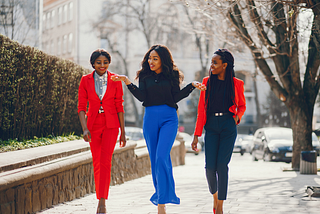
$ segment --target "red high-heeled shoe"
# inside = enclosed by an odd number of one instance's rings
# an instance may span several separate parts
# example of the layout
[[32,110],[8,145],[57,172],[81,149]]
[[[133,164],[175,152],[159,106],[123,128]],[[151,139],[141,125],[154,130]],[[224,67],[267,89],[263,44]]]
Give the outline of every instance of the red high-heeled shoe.
[[213,213],[215,214],[216,211],[214,207],[213,209]]

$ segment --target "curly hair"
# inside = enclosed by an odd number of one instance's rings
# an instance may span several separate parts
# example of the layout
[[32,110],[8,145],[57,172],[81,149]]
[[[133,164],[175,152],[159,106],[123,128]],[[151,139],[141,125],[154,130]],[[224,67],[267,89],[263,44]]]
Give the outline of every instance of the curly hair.
[[161,60],[162,70],[163,75],[168,79],[170,80],[172,85],[173,85],[175,81],[178,81],[179,85],[181,84],[184,78],[183,74],[174,63],[170,50],[165,46],[163,45],[153,45],[147,52],[144,57],[142,62],[141,63],[142,68],[138,71],[135,79],[144,78],[148,76],[154,75],[154,71],[151,71],[148,61],[151,51],[156,51],[159,56]]

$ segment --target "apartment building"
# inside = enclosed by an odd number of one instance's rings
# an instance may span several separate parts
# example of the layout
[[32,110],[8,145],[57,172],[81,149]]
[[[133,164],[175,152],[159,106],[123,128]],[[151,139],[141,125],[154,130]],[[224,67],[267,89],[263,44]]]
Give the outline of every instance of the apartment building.
[[76,37],[77,25],[76,13],[77,1],[75,0],[44,0],[43,8],[42,25],[42,50],[49,54],[55,55],[69,60],[76,61],[77,57]]

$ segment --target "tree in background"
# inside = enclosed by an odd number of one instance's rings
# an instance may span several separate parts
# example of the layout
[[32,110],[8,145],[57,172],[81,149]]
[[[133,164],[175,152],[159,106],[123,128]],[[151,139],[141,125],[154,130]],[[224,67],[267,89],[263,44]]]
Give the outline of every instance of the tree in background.
[[266,113],[265,113],[261,116],[262,118],[262,127],[274,127],[272,126],[281,127],[286,127],[291,128],[290,118],[288,109],[284,103],[279,100],[271,90],[270,90],[267,96],[267,104],[262,106]]
[[[128,68],[129,64],[128,60],[130,54],[129,51],[132,51],[132,47],[133,35],[137,34],[141,35],[146,45],[144,50],[148,50],[153,44],[158,43],[165,44],[170,48],[176,45],[179,34],[178,29],[178,23],[177,19],[178,15],[177,9],[169,3],[161,3],[159,7],[155,8],[152,8],[151,0],[127,0],[123,1],[107,0],[102,10],[102,15],[98,20],[100,21],[93,24],[93,30],[99,30],[101,39],[106,41],[108,49],[119,59],[123,72],[126,76],[130,76]],[[125,106],[127,115],[135,117],[134,122],[136,126],[141,127],[142,125],[142,116],[140,116],[135,99],[132,94],[125,91],[126,102]]]
[[[315,101],[319,92],[320,82],[319,68],[320,60],[320,0],[272,0],[268,1],[258,0],[237,0],[239,1],[209,0],[204,1],[188,0],[187,4],[196,8],[209,17],[215,17],[218,13],[222,19],[226,17],[233,26],[233,29],[240,39],[250,50],[255,62],[269,84],[272,91],[287,107],[289,111],[294,142],[293,149],[292,168],[296,169],[300,169],[300,152],[312,150],[312,143],[311,139],[312,127],[312,120]],[[303,67],[303,60],[299,51],[299,45],[303,45],[303,40],[304,35],[301,23],[308,21],[312,20],[312,26],[309,35],[309,43],[306,52],[306,63]]]
[[39,8],[38,1],[34,0],[2,0],[0,3],[0,33],[4,35],[13,40],[15,40],[22,44],[30,45],[36,47],[39,45],[39,21],[38,12]]
[[[130,27],[127,23],[129,22],[128,17],[124,17],[124,23],[118,22],[116,21],[119,16],[122,17],[121,13],[122,14],[127,14],[121,10],[125,10],[119,3],[115,2],[111,4],[110,3],[106,5],[103,8],[101,17],[97,20],[100,20],[92,25],[94,30],[98,29],[100,36],[101,40],[105,40],[107,44],[108,48],[111,53],[116,55],[120,62],[120,67],[123,68],[116,72],[123,70],[125,75],[129,77],[128,62],[127,58],[128,42],[128,35],[134,28]],[[131,93],[127,93],[124,89],[124,98],[125,96],[124,102],[125,110],[129,115],[133,115],[135,119],[135,125],[140,127],[142,122],[139,118],[139,113],[134,98]],[[120,34],[125,34],[125,40],[121,43],[125,43],[123,51],[120,46],[118,38]]]

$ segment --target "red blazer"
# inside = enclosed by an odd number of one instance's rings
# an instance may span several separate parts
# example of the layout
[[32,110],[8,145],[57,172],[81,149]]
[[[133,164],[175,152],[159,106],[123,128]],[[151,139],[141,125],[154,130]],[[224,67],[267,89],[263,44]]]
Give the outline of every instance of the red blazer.
[[[237,124],[239,124],[242,117],[246,109],[246,103],[244,93],[244,82],[241,80],[234,77],[234,82],[235,94],[234,105],[232,105],[228,110],[235,115],[232,117],[236,117],[237,114],[239,118],[239,119]],[[198,111],[196,125],[194,135],[201,136],[203,128],[206,123],[207,117],[205,106],[205,91],[201,91],[198,106]],[[204,78],[202,83],[206,85],[209,78],[209,76]]]
[[[83,111],[87,113],[87,125],[89,132],[92,129],[94,122],[99,110],[101,105],[103,107],[106,120],[106,124],[107,128],[119,128],[120,126],[118,115],[117,112],[124,112],[123,105],[123,91],[121,81],[114,82],[109,78],[114,74],[108,71],[107,72],[108,76],[106,93],[101,101],[96,93],[95,88],[95,84],[93,75],[94,71],[89,74],[82,77],[80,82],[78,94],[78,112]],[[89,108],[87,112],[87,108],[88,100],[89,102]]]

